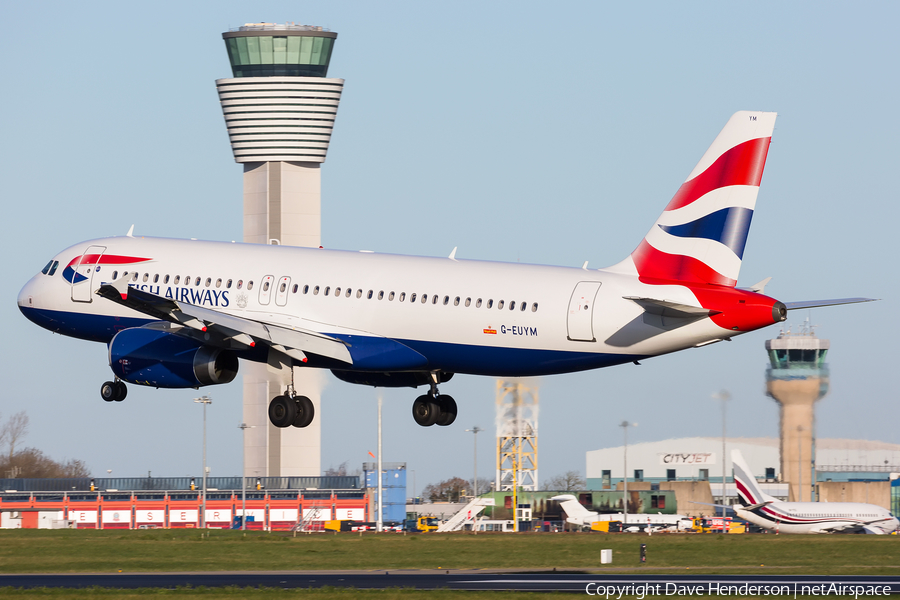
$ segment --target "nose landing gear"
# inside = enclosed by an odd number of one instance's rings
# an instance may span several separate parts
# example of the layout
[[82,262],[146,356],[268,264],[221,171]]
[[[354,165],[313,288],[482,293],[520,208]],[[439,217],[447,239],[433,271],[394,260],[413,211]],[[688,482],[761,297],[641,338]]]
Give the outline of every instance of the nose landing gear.
[[127,392],[127,386],[121,381],[117,380],[113,382],[109,381],[105,382],[101,385],[100,392],[102,399],[107,402],[111,402],[113,401],[120,402],[125,399]]
[[457,405],[452,396],[439,394],[437,387],[437,381],[440,373],[432,373],[431,389],[429,393],[418,397],[414,402],[412,408],[413,417],[416,423],[425,427],[434,425],[447,426],[455,421],[457,414]]

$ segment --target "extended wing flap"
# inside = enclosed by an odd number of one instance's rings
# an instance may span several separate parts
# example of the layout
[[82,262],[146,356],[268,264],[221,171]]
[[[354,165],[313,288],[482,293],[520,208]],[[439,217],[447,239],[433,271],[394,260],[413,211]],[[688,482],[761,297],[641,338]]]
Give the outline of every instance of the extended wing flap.
[[350,364],[354,363],[345,342],[312,331],[297,329],[292,329],[224,313],[216,310],[161,297],[144,291],[122,285],[122,280],[101,286],[96,293],[102,297],[157,319],[178,323],[204,331],[211,330],[220,332],[227,338],[249,346],[261,342],[299,360],[304,360],[307,352],[341,361]]

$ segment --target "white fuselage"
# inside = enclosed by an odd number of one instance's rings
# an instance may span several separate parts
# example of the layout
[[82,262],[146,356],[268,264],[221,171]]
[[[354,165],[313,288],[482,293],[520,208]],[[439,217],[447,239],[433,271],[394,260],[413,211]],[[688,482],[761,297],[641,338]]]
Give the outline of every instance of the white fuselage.
[[884,533],[890,533],[898,528],[898,520],[887,510],[873,504],[841,502],[773,502],[765,506],[751,511],[734,507],[735,512],[739,517],[764,528],[786,533],[815,533],[838,532],[844,530],[860,530],[865,526]]
[[[55,258],[61,263],[55,276],[38,274],[20,291],[19,304],[25,314],[46,328],[77,337],[107,342],[117,330],[151,320],[146,316],[94,295],[93,291],[126,271],[137,275],[129,285],[151,293],[265,323],[320,332],[349,341],[353,353],[353,339],[387,338],[405,344],[428,358],[423,370],[505,376],[570,372],[623,363],[728,338],[740,332],[722,328],[706,317],[672,329],[645,324],[642,307],[625,297],[651,296],[698,307],[699,302],[689,287],[681,285],[647,285],[632,274],[613,271],[376,254],[372,253],[157,238],[116,237],[89,241],[67,248]],[[85,279],[74,284],[61,276],[65,267],[89,249],[119,261],[82,274]]]

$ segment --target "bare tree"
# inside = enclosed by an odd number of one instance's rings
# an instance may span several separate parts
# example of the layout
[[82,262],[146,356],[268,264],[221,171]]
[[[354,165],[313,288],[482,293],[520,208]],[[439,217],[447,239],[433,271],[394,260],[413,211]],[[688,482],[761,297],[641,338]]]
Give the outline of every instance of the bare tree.
[[442,481],[436,484],[430,484],[424,488],[422,495],[426,498],[433,502],[443,501],[446,502],[459,502],[464,491],[467,491],[467,487],[470,483],[460,477],[455,477],[450,479]]
[[570,470],[563,474],[555,476],[550,479],[545,481],[543,487],[546,490],[561,491],[570,491],[583,490],[586,484],[584,479],[580,475],[579,471]]
[[16,447],[22,440],[28,432],[29,419],[25,411],[21,411],[12,415],[0,428],[0,444],[4,445],[8,445],[8,461],[12,462]]

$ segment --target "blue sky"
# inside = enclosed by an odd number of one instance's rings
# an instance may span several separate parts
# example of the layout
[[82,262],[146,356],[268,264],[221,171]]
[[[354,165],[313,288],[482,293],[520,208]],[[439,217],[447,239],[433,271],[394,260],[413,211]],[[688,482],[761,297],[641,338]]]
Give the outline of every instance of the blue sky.
[[[98,386],[110,376],[104,346],[55,336],[25,321],[14,304],[17,291],[53,254],[77,241],[125,233],[134,222],[136,235],[241,240],[241,167],[233,162],[213,80],[231,76],[221,32],[250,21],[294,21],[327,27],[339,33],[329,75],[347,80],[327,161],[322,169],[324,246],[444,257],[457,245],[457,257],[594,267],[615,264],[635,247],[728,118],[737,109],[779,112],[739,285],[774,277],[766,292],[784,301],[864,295],[883,299],[879,303],[811,311],[820,336],[831,340],[832,391],[817,407],[818,436],[900,441],[896,389],[892,382],[899,335],[896,253],[898,148],[897,5],[893,3],[734,3],[464,2],[232,2],[16,3],[6,7],[4,91],[0,100],[6,256],[14,260],[0,316],[6,333],[0,415],[27,410],[32,424],[26,442],[57,458],[83,458],[96,474],[176,476],[201,473],[201,410],[188,391],[131,389],[127,401],[112,406],[99,399]],[[640,422],[628,437],[634,442],[720,433],[719,405],[709,396],[721,388],[730,389],[729,433],[746,436],[776,436],[778,407],[764,395],[765,340],[779,332],[774,327],[721,344],[627,366],[541,379],[540,480],[584,465],[584,451],[620,444],[622,419]],[[454,427],[421,429],[410,418],[414,390],[385,390],[385,460],[408,462],[419,488],[443,478],[472,475],[472,425],[488,429],[479,442],[479,474],[493,472],[494,379],[459,376],[441,388],[459,402],[460,415]],[[323,408],[323,468],[345,462],[357,468],[375,448],[376,393],[329,377]],[[240,473],[241,385],[203,389],[215,399],[209,413],[209,462],[214,476]],[[808,314],[792,314],[788,324],[798,325]]]

